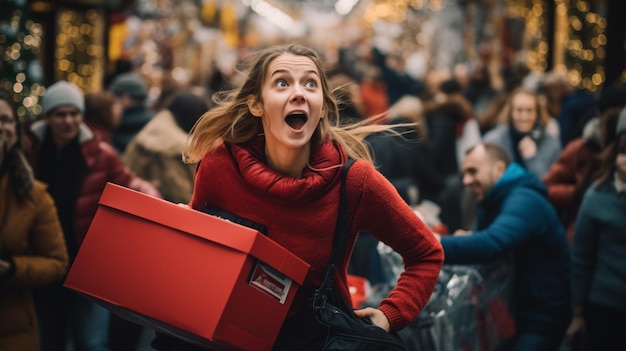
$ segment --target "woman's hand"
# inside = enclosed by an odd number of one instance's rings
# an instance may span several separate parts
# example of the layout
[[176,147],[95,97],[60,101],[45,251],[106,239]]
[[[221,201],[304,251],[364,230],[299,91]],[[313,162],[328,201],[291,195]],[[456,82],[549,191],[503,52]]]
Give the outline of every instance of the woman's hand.
[[11,266],[9,262],[4,260],[0,259],[0,277],[3,277],[9,270]]
[[455,236],[467,236],[472,235],[472,233],[474,232],[461,229],[457,229],[454,233]]
[[581,316],[574,316],[571,322],[566,331],[566,340],[571,344],[573,340],[575,335],[579,333],[585,329],[585,322],[583,317]]
[[527,136],[520,141],[518,145],[518,149],[521,155],[524,159],[527,159],[535,156],[537,152],[537,144],[531,137]]
[[355,315],[360,318],[369,318],[373,324],[383,329],[389,333],[390,328],[390,324],[385,314],[381,310],[369,307],[367,308],[354,311]]

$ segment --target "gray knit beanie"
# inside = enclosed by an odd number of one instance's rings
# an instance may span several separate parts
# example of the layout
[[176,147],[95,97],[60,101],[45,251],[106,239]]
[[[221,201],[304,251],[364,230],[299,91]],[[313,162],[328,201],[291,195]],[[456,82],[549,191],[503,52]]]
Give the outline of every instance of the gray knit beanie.
[[80,89],[76,85],[64,80],[62,80],[49,86],[43,98],[42,103],[43,113],[47,114],[55,108],[63,106],[72,106],[77,108],[82,112],[84,112],[84,96]]
[[127,94],[136,99],[143,99],[147,97],[148,89],[146,84],[144,80],[138,75],[134,73],[123,73],[116,77],[113,81],[111,85],[110,89],[115,95],[120,96]]
[[619,116],[619,118],[616,129],[616,135],[626,132],[626,106],[621,112]]

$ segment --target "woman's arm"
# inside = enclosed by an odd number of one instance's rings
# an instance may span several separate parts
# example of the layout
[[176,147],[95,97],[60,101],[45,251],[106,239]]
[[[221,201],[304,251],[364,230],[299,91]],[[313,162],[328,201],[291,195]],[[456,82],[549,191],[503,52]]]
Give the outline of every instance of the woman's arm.
[[361,195],[355,207],[353,226],[358,226],[358,230],[366,230],[400,254],[404,258],[405,268],[396,285],[387,298],[381,301],[379,308],[389,320],[390,330],[398,330],[403,328],[414,320],[429,299],[435,287],[443,261],[443,252],[440,244],[431,231],[404,201],[390,182],[366,162],[357,162],[350,170],[348,179],[354,181],[353,185],[361,189]]

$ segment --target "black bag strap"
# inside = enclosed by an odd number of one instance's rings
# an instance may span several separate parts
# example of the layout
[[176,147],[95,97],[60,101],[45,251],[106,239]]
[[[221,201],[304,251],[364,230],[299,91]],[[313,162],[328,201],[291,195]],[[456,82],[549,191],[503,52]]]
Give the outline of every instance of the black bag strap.
[[219,207],[206,203],[204,209],[203,207],[203,212],[224,219],[253,229],[267,236],[268,234],[267,227],[261,224],[252,221],[246,218],[241,217],[231,212],[225,210]]
[[[340,262],[346,246],[348,238],[349,224],[349,215],[345,181],[348,169],[354,162],[354,160],[350,158],[343,164],[341,171],[341,178],[340,193],[339,208],[333,241],[333,250],[331,256],[330,262],[323,281],[319,288],[317,289],[316,294],[320,293],[326,295],[332,293],[334,275]],[[314,304],[317,306],[324,301],[315,301]]]

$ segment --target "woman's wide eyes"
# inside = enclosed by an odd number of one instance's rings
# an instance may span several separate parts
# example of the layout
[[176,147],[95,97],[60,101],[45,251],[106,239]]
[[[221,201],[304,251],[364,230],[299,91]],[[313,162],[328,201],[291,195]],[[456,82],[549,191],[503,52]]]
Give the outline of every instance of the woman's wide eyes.
[[[311,81],[307,81],[304,86],[307,88],[312,89],[317,87],[317,82],[310,80]],[[276,84],[277,87],[284,88],[288,86],[288,83],[284,80],[280,79],[282,80],[277,80],[275,84]]]

